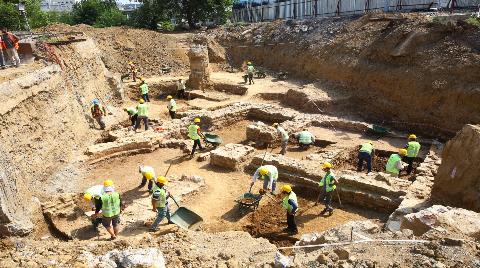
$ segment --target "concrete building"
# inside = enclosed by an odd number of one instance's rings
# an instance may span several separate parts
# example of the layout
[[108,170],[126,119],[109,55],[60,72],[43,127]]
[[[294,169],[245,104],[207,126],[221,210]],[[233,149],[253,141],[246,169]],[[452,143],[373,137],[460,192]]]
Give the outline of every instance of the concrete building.
[[42,0],[41,3],[41,10],[44,11],[51,11],[64,12],[71,11],[75,3],[79,2],[81,0]]

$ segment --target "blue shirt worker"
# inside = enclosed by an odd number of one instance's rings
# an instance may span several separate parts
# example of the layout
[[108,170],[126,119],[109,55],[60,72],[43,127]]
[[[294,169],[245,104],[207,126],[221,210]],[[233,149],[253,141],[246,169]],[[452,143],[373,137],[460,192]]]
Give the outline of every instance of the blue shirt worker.
[[291,234],[297,234],[298,230],[295,219],[295,215],[298,209],[298,203],[296,194],[292,191],[292,189],[290,185],[283,185],[281,189],[282,194],[283,196],[282,203],[282,207],[286,210],[287,214],[287,226],[288,227],[283,230]]

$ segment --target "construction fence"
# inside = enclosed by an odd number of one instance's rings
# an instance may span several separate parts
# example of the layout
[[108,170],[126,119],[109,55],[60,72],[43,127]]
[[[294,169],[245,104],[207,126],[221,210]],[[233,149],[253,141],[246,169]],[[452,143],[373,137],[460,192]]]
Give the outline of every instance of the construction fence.
[[326,17],[356,15],[364,14],[376,10],[382,10],[386,12],[393,12],[434,9],[435,10],[455,8],[459,8],[478,7],[480,0],[380,0],[292,0],[282,1],[276,0],[272,1],[264,0],[260,3],[254,2],[247,2],[233,7],[232,18],[233,22],[253,22],[268,21],[278,19],[306,19],[318,17]]

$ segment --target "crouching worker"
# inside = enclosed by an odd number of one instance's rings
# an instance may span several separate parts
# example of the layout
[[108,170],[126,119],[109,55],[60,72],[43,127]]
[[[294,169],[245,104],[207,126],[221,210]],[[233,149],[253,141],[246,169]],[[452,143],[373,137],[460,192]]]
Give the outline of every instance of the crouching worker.
[[140,188],[144,187],[147,183],[148,180],[148,190],[152,192],[153,180],[155,177],[155,172],[153,167],[141,165],[140,167],[139,165],[139,173],[141,173],[142,177],[142,179],[141,184],[137,187]]
[[[90,206],[93,211],[100,211],[101,209],[102,202],[101,201],[101,196],[105,193],[104,190],[104,186],[102,185],[96,185],[87,189],[84,194],[84,200],[89,203]],[[102,223],[102,217],[100,216],[96,216],[96,214],[93,214],[90,219],[95,229]]]
[[296,195],[292,190],[292,189],[290,185],[283,185],[281,189],[281,190],[283,197],[282,205],[283,207],[287,212],[287,226],[288,227],[283,230],[291,234],[297,234],[298,232],[297,226],[295,220],[295,215],[298,209],[298,203]]
[[95,211],[97,218],[100,214],[101,209],[102,220],[102,224],[106,229],[111,236],[110,240],[116,239],[119,232],[120,217],[120,213],[123,206],[119,193],[115,192],[114,188],[114,184],[112,180],[104,180],[104,193],[100,199],[101,204]]
[[171,224],[170,217],[171,217],[170,212],[169,205],[167,199],[171,197],[170,193],[166,190],[165,185],[169,182],[164,176],[159,176],[156,180],[156,186],[153,191],[152,198],[151,203],[152,201],[152,211],[157,213],[156,220],[151,224],[150,231],[154,232],[158,230],[158,226],[165,217],[167,218],[169,224]]

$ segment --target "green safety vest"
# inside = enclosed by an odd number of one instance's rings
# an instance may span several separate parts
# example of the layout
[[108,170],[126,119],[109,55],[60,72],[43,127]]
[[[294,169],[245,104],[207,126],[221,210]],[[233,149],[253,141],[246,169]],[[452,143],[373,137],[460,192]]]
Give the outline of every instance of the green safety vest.
[[312,142],[311,137],[313,136],[307,131],[303,131],[299,133],[299,143],[304,144],[311,144]]
[[400,155],[396,154],[392,154],[388,160],[386,166],[386,171],[390,173],[397,174],[399,174],[400,170],[396,167],[396,163],[399,161],[401,161],[401,159]]
[[176,112],[177,108],[176,103],[173,99],[171,100],[170,101],[170,105],[169,110],[173,112]]
[[268,169],[269,172],[270,173],[265,176],[272,176],[272,177],[274,181],[278,179],[278,170],[275,166],[271,165],[266,165],[258,168],[259,179],[263,180],[264,178],[264,176],[260,175],[259,170],[264,167]]
[[149,91],[148,85],[145,83],[140,86],[141,94],[147,94]]
[[292,206],[287,202],[290,200],[294,201],[297,205],[297,210],[298,208],[298,203],[296,194],[292,191],[288,196],[285,196],[282,202],[282,204],[283,208],[287,210],[290,214],[292,210]]
[[102,202],[102,213],[103,217],[112,217],[118,215],[120,212],[120,197],[118,193],[114,192],[110,194],[107,193],[103,194],[101,198]]
[[132,107],[128,108],[127,107],[127,112],[128,114],[133,116],[134,115],[138,113],[138,111],[134,108],[130,108]]
[[199,126],[194,124],[190,124],[188,128],[188,137],[193,140],[201,139],[198,133]]
[[156,188],[154,190],[155,193],[159,193],[159,198],[160,199],[156,200],[156,207],[159,208],[165,208],[166,206],[167,193],[165,189],[161,188],[160,189],[157,185]]
[[360,153],[361,152],[368,152],[366,153],[371,154],[373,150],[373,145],[372,145],[369,143],[365,143],[361,145]]
[[149,108],[147,104],[143,103],[145,104],[139,104],[137,107],[137,115],[139,116],[148,117],[148,112]]
[[331,172],[330,172],[326,174],[319,183],[319,186],[322,187],[325,185],[326,185],[326,192],[331,192],[336,189],[336,185],[332,184],[332,180],[334,179],[334,174]]
[[250,66],[247,66],[247,72],[249,73],[253,73],[254,71],[254,67],[252,65],[248,65]]
[[417,156],[419,151],[421,147],[420,143],[419,143],[415,141],[410,141],[409,143],[408,141],[407,153],[407,157],[415,157]]

